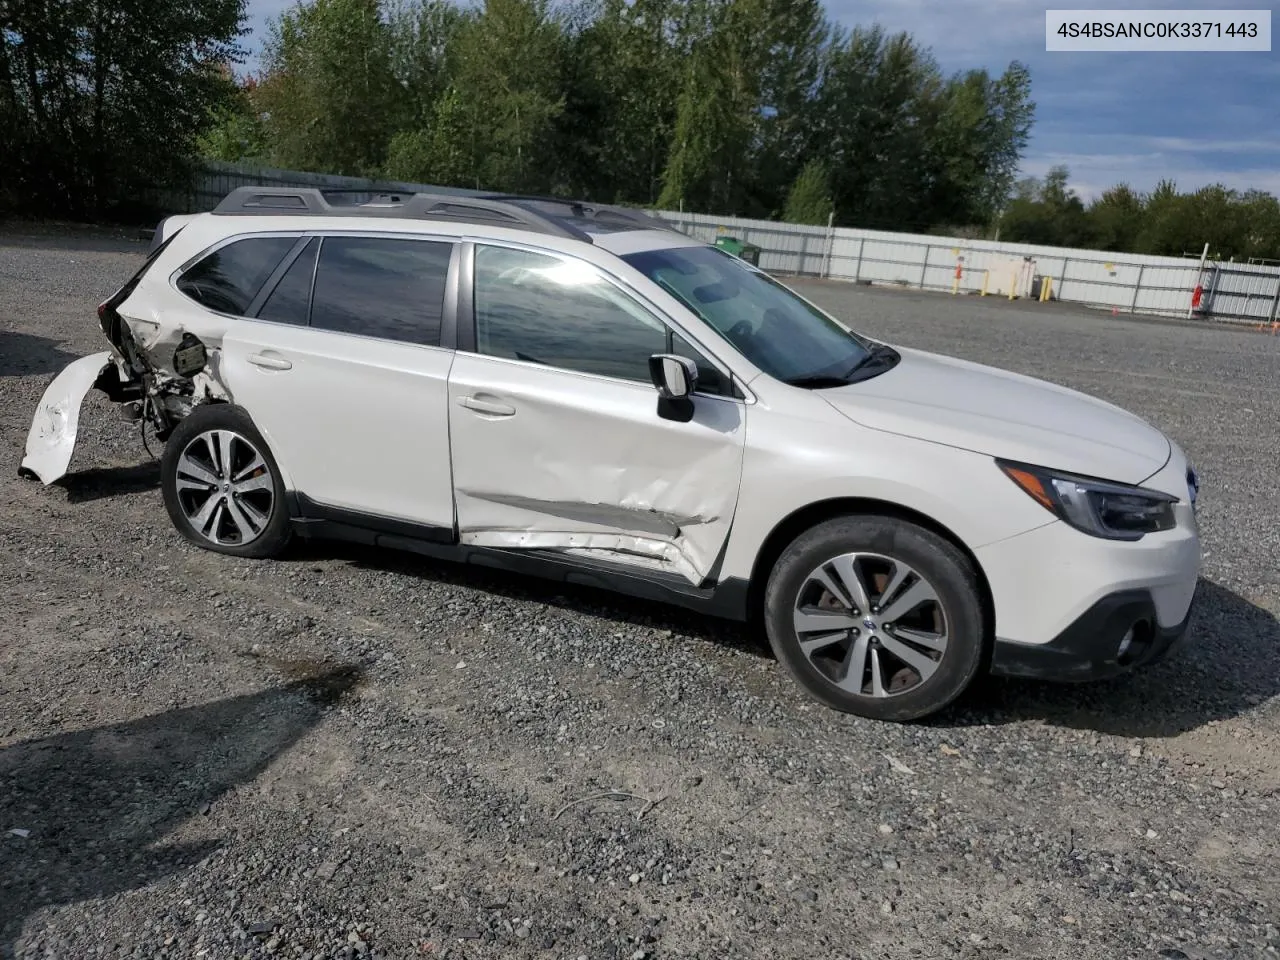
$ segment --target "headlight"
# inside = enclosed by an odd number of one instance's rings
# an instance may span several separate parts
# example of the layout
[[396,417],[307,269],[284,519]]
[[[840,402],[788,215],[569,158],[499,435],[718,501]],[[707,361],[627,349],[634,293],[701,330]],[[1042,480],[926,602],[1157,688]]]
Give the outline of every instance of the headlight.
[[1153,490],[1078,476],[1019,463],[997,460],[997,464],[1008,477],[1031,497],[1064,522],[1088,534],[1105,539],[1136,541],[1146,534],[1175,528],[1176,522],[1173,507],[1178,498]]

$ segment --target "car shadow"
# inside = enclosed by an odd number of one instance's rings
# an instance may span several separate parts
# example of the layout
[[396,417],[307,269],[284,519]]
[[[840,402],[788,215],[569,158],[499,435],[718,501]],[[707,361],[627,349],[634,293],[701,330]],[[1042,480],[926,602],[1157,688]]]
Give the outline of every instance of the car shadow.
[[601,588],[560,582],[533,576],[421,557],[412,553],[335,541],[303,541],[290,550],[291,558],[300,562],[321,558],[342,560],[359,569],[393,572],[444,585],[479,590],[513,600],[539,603],[635,626],[666,630],[771,659],[772,655],[763,636],[739,623],[709,616],[673,605],[629,597]]
[[1161,662],[1111,680],[1073,684],[1064,684],[992,677],[979,684],[953,708],[930,721],[938,727],[984,725],[1036,720],[1056,726],[1135,738],[1165,738],[1194,730],[1214,721],[1232,719],[1280,695],[1280,622],[1275,615],[1224,587],[1201,578],[1185,644]]
[[64,475],[55,483],[66,490],[69,503],[83,503],[105,498],[152,491],[159,487],[161,478],[160,461],[148,461],[137,465],[92,468]]
[[310,730],[361,678],[358,667],[311,665],[292,668],[278,665],[294,681],[259,692],[158,714],[132,721],[22,742],[0,749],[0,876],[0,957],[14,957],[24,920],[39,909],[113,895],[149,884],[201,861],[221,846],[219,839],[165,843],[165,838],[232,789],[255,778],[268,764]]
[[[1280,694],[1280,621],[1273,614],[1209,580],[1200,580],[1186,647],[1170,655],[1165,661],[1112,680],[1076,684],[984,677],[952,707],[920,723],[943,728],[1015,723],[1035,719],[1051,725],[1136,738],[1168,737],[1242,714]],[[760,629],[659,603],[634,599],[601,589],[421,558],[416,555],[334,541],[305,541],[292,551],[293,560],[340,559],[357,568],[399,573],[440,584],[485,591],[510,599],[542,603],[635,626],[668,630],[770,659],[774,658]]]
[[63,350],[56,341],[42,336],[0,329],[0,377],[33,376],[55,374],[80,356]]

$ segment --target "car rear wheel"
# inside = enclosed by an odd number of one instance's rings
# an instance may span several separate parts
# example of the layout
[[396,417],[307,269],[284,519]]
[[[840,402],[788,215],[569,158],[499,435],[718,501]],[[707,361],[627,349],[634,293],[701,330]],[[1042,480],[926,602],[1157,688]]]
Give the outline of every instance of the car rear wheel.
[[213,551],[243,557],[262,558],[280,555],[290,540],[291,529],[281,476],[272,454],[246,412],[225,403],[198,407],[174,429],[166,444],[161,465],[162,490],[167,510],[178,532],[194,544]]
[[955,700],[968,686],[980,669],[985,641],[983,605],[977,577],[967,557],[955,545],[931,531],[898,518],[882,516],[847,516],[820,523],[795,539],[775,564],[765,591],[765,626],[774,654],[811,696],[838,710],[881,720],[908,721],[934,714]]

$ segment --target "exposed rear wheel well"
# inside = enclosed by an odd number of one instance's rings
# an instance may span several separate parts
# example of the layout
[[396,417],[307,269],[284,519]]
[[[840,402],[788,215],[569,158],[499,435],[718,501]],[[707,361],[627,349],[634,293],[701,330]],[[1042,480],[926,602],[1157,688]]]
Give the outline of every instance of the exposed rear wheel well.
[[955,545],[965,556],[972,566],[980,588],[986,637],[994,637],[994,603],[987,578],[975,555],[951,530],[925,514],[890,502],[866,498],[837,498],[811,504],[793,513],[778,524],[766,539],[754,563],[748,591],[747,606],[748,622],[757,626],[761,624],[765,588],[772,568],[787,546],[804,531],[822,522],[839,516],[872,514],[899,518],[927,529]]

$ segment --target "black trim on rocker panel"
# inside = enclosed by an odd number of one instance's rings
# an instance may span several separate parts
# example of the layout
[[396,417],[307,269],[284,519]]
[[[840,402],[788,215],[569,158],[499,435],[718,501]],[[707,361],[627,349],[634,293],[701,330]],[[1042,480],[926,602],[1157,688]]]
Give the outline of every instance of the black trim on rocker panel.
[[458,544],[455,529],[415,524],[318,504],[301,494],[291,494],[294,530],[303,537],[341,540],[411,552],[428,557],[600,589],[617,594],[666,603],[719,618],[737,621],[747,620],[748,580],[731,577],[707,588],[696,586],[679,576],[656,571],[645,571],[612,563],[545,550],[514,550]]
[[[374,535],[389,535],[409,537],[434,543],[453,544],[457,539],[455,528],[423,524],[321,504],[300,493],[292,495],[296,503],[295,524],[305,537],[311,522],[318,521],[357,528]],[[367,539],[360,542],[374,542]]]

